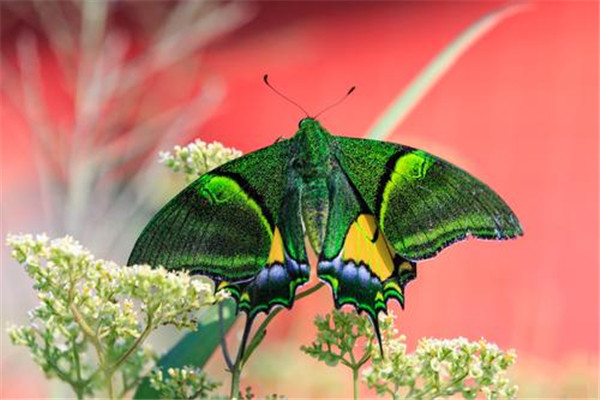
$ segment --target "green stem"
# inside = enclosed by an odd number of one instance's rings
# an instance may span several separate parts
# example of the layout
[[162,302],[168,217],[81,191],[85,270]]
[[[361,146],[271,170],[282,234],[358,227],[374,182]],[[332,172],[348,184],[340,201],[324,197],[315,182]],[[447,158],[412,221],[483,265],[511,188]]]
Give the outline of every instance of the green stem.
[[301,300],[301,299],[306,297],[322,288],[324,285],[325,284],[321,282],[316,285],[300,293],[296,296],[296,301]]
[[127,351],[121,355],[121,357],[112,365],[108,369],[113,372],[120,367],[122,363],[126,361],[129,356],[134,352],[147,337],[151,332],[153,327],[151,323],[151,319],[149,319],[148,324],[144,330]]
[[246,341],[249,336],[252,324],[252,320],[248,315],[246,318],[244,331],[241,344],[238,349],[236,359],[232,373],[231,398],[237,398],[240,393],[239,387],[241,374],[244,363],[245,358],[243,352],[246,347]]
[[231,385],[230,395],[230,399],[239,398],[240,391],[239,390],[240,382],[241,370],[238,366],[234,366],[233,370],[231,372],[232,376]]
[[107,370],[105,372],[105,380],[107,388],[108,398],[111,400],[115,399],[114,398],[113,388],[113,384],[112,380],[113,374],[111,371]]
[[[258,344],[258,342],[262,340],[264,336],[264,332],[270,323],[284,308],[277,308],[272,311],[259,326],[256,331],[249,343],[247,353],[242,361],[242,366],[248,360],[250,356],[256,348]],[[298,301],[308,296],[322,288],[325,285],[321,282],[316,285],[302,292],[297,295],[295,300]]]
[[[421,399],[423,396],[430,395],[433,397],[443,392],[442,388],[443,389],[445,389],[453,386],[458,384],[468,376],[468,372],[466,372],[462,374],[462,375],[455,379],[447,385],[444,385],[443,388],[440,386],[439,377],[440,376],[436,377],[436,386],[432,388],[430,388],[420,394]],[[433,393],[431,392],[434,391]]]
[[77,346],[76,337],[75,337],[71,339],[71,343],[73,355],[73,359],[76,372],[77,380],[78,383],[81,383],[82,379],[81,368],[79,353],[78,354]]
[[263,333],[266,329],[269,324],[279,312],[281,312],[282,308],[279,308],[272,311],[265,319],[261,324],[253,336],[248,346],[246,354],[241,362],[243,365],[247,361],[258,345],[260,340],[264,337]]
[[[242,368],[263,338],[266,333],[266,329],[271,321],[274,319],[277,314],[283,310],[283,308],[277,308],[271,312],[259,326],[249,343],[247,347],[247,351],[245,355],[241,356],[241,345],[238,351],[238,355],[235,362],[230,370],[232,377],[231,381],[230,398],[238,398],[240,394],[239,387]],[[308,296],[322,288],[325,285],[321,282],[316,285],[298,294],[295,300],[298,301]]]
[[46,363],[48,364],[60,379],[69,384],[76,394],[79,399],[80,393],[82,390],[77,383],[73,381],[69,375],[60,369],[58,365],[52,361],[51,355],[48,355],[47,348],[47,343],[46,348],[42,351],[44,351]]
[[77,308],[74,303],[70,303],[70,308],[75,320],[82,330],[86,338],[91,342],[95,349],[99,360],[100,365],[104,365],[104,353],[100,342],[94,331],[87,323],[84,318],[79,312]]
[[352,367],[353,383],[353,398],[354,400],[358,400],[358,393],[359,387],[358,383],[359,383],[358,377],[359,367],[354,367],[353,369]]
[[234,365],[232,361],[228,350],[226,340],[226,335],[225,328],[223,322],[223,302],[219,302],[218,307],[219,326],[220,332],[220,346],[222,350],[223,356],[228,369],[233,371]]
[[81,366],[79,354],[77,350],[77,343],[75,337],[71,339],[71,345],[72,347],[74,364],[76,372],[76,385],[73,387],[75,391],[78,400],[83,400],[83,391],[86,383],[82,380]]

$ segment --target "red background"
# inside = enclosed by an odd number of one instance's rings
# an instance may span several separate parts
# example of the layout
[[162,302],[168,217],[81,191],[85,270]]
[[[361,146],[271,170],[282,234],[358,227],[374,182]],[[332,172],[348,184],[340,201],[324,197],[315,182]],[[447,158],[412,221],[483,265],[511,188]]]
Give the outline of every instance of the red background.
[[[400,324],[409,336],[481,336],[543,355],[559,356],[574,350],[598,351],[598,82],[597,37],[591,34],[598,23],[597,4],[590,2],[573,4],[544,2],[506,20],[471,49],[423,101],[390,140],[426,149],[466,168],[501,194],[519,216],[526,234],[520,240],[505,242],[472,242],[457,244],[420,267],[418,280],[408,288],[408,309],[401,314]],[[265,89],[259,77],[269,71],[271,81],[310,111],[319,109],[354,85],[359,89],[343,104],[321,117],[323,125],[334,134],[360,137],[392,99],[447,42],[493,6],[485,4],[427,3],[365,5],[358,3],[341,14],[333,4],[328,7],[273,3],[250,26],[214,48],[210,55],[210,65],[229,76],[230,97],[200,135],[205,140],[213,138],[247,151],[270,144],[279,135],[290,137],[303,114]],[[284,43],[271,39],[275,28],[292,39]],[[296,326],[301,318],[293,313],[281,326]],[[328,301],[328,293],[322,293],[322,302]],[[300,307],[311,309],[310,300]]]
[[[468,241],[450,247],[433,260],[420,264],[418,279],[408,286],[406,311],[397,310],[399,327],[413,345],[420,336],[484,338],[518,350],[520,365],[536,364],[538,359],[562,372],[560,365],[575,357],[592,372],[597,366],[598,340],[598,6],[597,2],[531,2],[529,9],[506,19],[468,50],[425,98],[389,140],[422,148],[460,165],[495,189],[518,214],[526,234],[518,240],[505,242]],[[268,72],[274,85],[314,113],[356,85],[356,93],[319,119],[332,134],[360,137],[400,91],[448,43],[477,18],[496,7],[497,3],[469,2],[298,3],[276,2],[256,4],[257,16],[245,26],[210,46],[203,56],[206,71],[217,71],[227,86],[226,100],[196,135],[206,141],[216,140],[248,152],[293,134],[302,113],[273,94],[260,80]],[[2,102],[2,156],[3,196],[9,198],[31,180],[28,129],[18,109]],[[278,341],[309,342],[314,312],[326,312],[332,305],[330,293],[324,290],[278,316],[264,346],[277,346]],[[55,82],[51,57],[44,64],[47,95],[53,98],[54,119],[69,114],[69,103]],[[265,391],[280,390],[291,397],[318,395],[304,392],[297,382],[266,382],[261,383]],[[184,75],[170,83],[174,88],[194,85]],[[35,208],[35,198],[20,205],[20,212],[30,214]],[[20,217],[12,215],[6,229],[21,230]],[[10,58],[10,36],[3,36],[3,53]],[[3,209],[3,223],[10,211]]]

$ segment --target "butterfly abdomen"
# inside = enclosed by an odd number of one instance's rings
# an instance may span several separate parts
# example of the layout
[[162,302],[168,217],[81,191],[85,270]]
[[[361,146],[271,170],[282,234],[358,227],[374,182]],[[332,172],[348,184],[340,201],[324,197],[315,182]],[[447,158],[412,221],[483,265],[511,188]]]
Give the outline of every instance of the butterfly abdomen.
[[329,194],[326,178],[317,178],[308,181],[303,186],[301,194],[302,206],[302,217],[306,233],[310,243],[316,254],[320,254],[325,236],[329,212]]

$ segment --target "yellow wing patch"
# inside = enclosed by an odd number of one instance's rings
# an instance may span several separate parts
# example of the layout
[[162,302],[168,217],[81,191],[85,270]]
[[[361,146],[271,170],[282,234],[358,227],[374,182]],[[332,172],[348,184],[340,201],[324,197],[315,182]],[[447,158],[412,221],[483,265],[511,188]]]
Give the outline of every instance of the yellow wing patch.
[[373,274],[375,274],[382,282],[391,276],[394,271],[394,255],[389,244],[383,234],[379,229],[374,216],[366,214],[361,214],[351,226],[345,239],[342,256],[346,260],[352,260],[358,263],[362,263],[368,266]]
[[284,256],[284,247],[282,237],[278,227],[276,228],[274,233],[270,251],[269,256],[267,261],[267,265],[271,265],[276,263],[283,264],[285,259]]

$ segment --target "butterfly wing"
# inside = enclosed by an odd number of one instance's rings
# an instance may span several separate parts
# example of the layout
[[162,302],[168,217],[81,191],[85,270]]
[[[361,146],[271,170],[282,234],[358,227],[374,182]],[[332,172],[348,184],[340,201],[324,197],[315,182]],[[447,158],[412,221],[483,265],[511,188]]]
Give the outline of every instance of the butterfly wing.
[[331,205],[328,220],[326,234],[317,269],[318,277],[332,288],[336,309],[348,303],[369,316],[379,337],[378,321],[377,316],[380,311],[387,311],[387,300],[395,298],[404,306],[404,289],[407,283],[416,277],[416,264],[398,255],[390,244],[380,228],[376,216],[341,168],[337,168],[329,178],[330,198]]
[[424,151],[390,143],[371,140],[335,137],[335,155],[341,167],[376,218],[382,231],[396,252],[403,257],[412,261],[432,257],[448,245],[471,236],[484,239],[507,239],[522,235],[522,229],[516,216],[502,199],[486,185],[461,169]]
[[[291,307],[296,287],[308,280],[308,269],[302,234],[295,236],[300,217],[295,211],[297,200],[293,191],[288,190],[288,175],[289,143],[282,141],[232,161],[202,176],[188,186],[159,211],[147,225],[138,239],[129,258],[128,264],[149,264],[155,266],[161,265],[170,270],[186,270],[193,274],[205,275],[213,279],[219,290],[228,290],[238,302],[238,308],[247,312],[251,320],[259,311],[267,311],[276,304]],[[284,211],[288,213],[289,219],[281,218]]]

